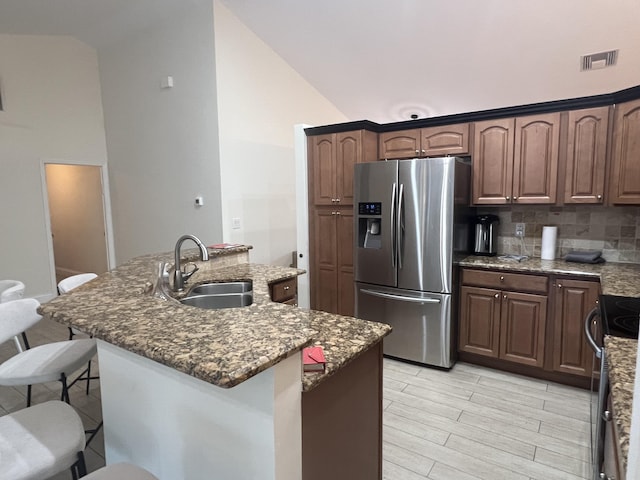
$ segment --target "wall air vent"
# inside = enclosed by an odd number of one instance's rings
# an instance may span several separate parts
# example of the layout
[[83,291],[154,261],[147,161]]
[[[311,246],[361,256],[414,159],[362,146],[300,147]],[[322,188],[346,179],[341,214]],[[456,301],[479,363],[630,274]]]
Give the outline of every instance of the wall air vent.
[[585,55],[581,57],[581,71],[585,71],[605,68],[606,67],[613,66],[616,64],[618,55],[618,49],[609,51]]

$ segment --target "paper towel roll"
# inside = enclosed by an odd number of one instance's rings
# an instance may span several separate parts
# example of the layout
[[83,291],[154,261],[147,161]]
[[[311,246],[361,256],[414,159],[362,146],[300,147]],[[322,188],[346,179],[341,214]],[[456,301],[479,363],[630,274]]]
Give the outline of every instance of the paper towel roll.
[[541,259],[546,260],[554,260],[556,251],[557,227],[555,226],[543,226],[542,236],[541,251]]

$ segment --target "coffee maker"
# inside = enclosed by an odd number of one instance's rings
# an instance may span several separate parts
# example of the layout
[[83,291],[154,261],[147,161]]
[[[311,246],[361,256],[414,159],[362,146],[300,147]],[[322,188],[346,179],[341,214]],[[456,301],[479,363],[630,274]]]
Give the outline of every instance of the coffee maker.
[[486,215],[480,215],[476,217],[475,222],[474,255],[494,256],[497,254],[497,239],[499,220],[499,216],[488,214]]

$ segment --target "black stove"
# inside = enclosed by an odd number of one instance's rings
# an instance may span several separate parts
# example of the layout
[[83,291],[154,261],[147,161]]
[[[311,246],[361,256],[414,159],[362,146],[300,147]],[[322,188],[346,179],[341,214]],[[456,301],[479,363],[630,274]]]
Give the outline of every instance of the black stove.
[[627,297],[608,295],[600,295],[600,299],[603,333],[607,335],[630,338],[638,338],[640,319],[640,298]]

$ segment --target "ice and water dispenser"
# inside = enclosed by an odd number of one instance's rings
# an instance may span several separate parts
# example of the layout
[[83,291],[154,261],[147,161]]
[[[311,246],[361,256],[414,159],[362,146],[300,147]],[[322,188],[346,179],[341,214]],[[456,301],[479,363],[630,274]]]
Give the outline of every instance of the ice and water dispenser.
[[361,248],[376,249],[380,249],[382,244],[381,240],[382,218],[382,206],[381,202],[362,202],[358,204],[358,246]]

